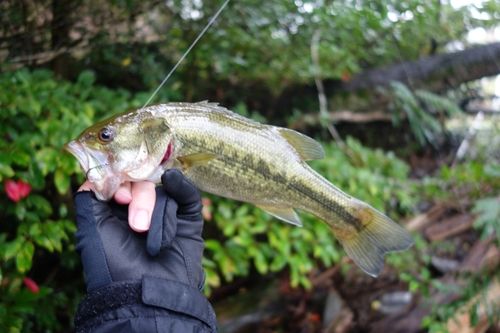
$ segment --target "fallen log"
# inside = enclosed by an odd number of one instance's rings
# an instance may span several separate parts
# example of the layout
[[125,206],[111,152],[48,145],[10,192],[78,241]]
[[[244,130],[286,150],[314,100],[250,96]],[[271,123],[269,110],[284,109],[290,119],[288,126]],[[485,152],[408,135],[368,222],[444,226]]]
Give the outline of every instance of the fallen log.
[[452,88],[456,88],[462,83],[500,74],[500,68],[497,64],[497,59],[500,59],[500,42],[473,47],[462,51],[451,53],[435,55],[421,58],[415,61],[408,61],[387,67],[368,70],[355,76],[350,80],[339,85],[339,81],[331,85],[326,82],[325,87],[327,95],[343,91],[354,92],[367,89],[373,89],[378,86],[388,86],[390,82],[395,81],[402,82],[415,88],[425,87],[426,91],[441,92]]

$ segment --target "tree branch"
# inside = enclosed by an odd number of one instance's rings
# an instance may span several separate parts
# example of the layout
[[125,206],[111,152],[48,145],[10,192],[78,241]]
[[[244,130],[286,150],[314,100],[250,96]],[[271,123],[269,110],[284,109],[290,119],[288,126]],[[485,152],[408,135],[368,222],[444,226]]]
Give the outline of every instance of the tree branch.
[[436,55],[422,58],[416,61],[400,63],[389,67],[379,68],[366,71],[355,76],[350,81],[342,83],[329,81],[326,86],[331,88],[327,90],[327,94],[335,94],[336,92],[343,91],[353,92],[361,90],[372,89],[378,86],[386,86],[392,81],[398,81],[408,84],[411,80],[411,86],[415,88],[423,88],[430,91],[441,92],[451,88],[456,88],[462,83],[494,75],[500,74],[500,66],[496,59],[500,59],[500,42],[474,47],[463,51],[452,53]]

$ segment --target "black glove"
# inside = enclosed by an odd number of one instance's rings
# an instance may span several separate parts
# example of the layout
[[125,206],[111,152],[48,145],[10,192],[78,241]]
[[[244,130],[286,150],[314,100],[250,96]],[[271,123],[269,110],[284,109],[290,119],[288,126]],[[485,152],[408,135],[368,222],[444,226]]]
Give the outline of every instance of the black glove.
[[[140,293],[138,300],[149,306],[157,306],[198,317],[212,326],[215,321],[213,311],[201,292],[204,282],[205,275],[201,265],[204,245],[201,235],[203,226],[201,197],[196,187],[176,169],[166,170],[162,178],[163,187],[156,187],[156,202],[149,231],[145,233],[137,233],[130,228],[128,222],[128,206],[117,204],[113,202],[105,203],[98,201],[91,191],[77,192],[74,197],[76,208],[78,229],[76,236],[77,242],[76,251],[80,255],[86,276],[87,289],[91,297],[86,296],[79,309],[81,319],[76,318],[74,322],[86,320],[105,308],[115,308],[123,304],[138,301],[133,297],[114,294],[129,294]],[[96,311],[94,303],[109,302],[106,306],[96,304],[100,310]],[[136,289],[130,291],[130,286],[134,284]],[[115,285],[120,285],[120,290],[116,289]]]
[[92,291],[116,281],[140,279],[144,273],[181,282],[202,289],[204,281],[204,272],[201,265],[204,243],[201,234],[203,225],[201,197],[196,187],[177,170],[166,170],[162,178],[163,187],[156,187],[156,202],[149,231],[145,233],[137,233],[130,229],[128,222],[128,206],[114,203],[99,202],[91,192],[78,192],[75,196],[78,226],[76,251],[81,257],[86,275],[87,291]]

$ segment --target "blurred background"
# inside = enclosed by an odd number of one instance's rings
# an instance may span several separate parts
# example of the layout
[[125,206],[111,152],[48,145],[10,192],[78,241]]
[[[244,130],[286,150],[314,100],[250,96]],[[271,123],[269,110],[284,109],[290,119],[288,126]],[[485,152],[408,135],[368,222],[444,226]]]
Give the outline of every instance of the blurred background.
[[[500,332],[500,252],[499,247],[500,225],[500,0],[443,0],[330,0],[279,0],[264,2],[244,0],[231,2],[151,102],[210,100],[257,121],[295,129],[322,142],[327,158],[310,164],[339,188],[382,211],[409,230],[417,243],[408,251],[387,256],[383,273],[376,279],[365,274],[352,263],[325,224],[308,214],[301,214],[304,229],[287,225],[252,206],[204,194],[206,294],[216,309],[221,332],[462,332],[487,333]],[[91,124],[115,114],[142,106],[222,4],[214,0],[0,0],[0,332],[72,332],[75,309],[85,291],[83,271],[74,250],[75,221],[72,194],[85,179],[75,158],[61,148]]]

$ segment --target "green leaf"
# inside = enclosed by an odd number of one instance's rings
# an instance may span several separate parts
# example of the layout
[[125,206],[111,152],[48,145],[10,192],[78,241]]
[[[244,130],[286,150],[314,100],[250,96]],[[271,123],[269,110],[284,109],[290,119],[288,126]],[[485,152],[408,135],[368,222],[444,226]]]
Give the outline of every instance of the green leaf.
[[70,182],[70,178],[69,175],[60,170],[56,170],[54,180],[57,189],[60,194],[64,194],[68,191]]
[[274,272],[279,271],[285,267],[288,261],[287,262],[287,257],[282,254],[277,254],[279,255],[274,256],[273,260],[270,265],[269,267],[272,272]]
[[31,225],[29,229],[29,235],[32,237],[38,236],[41,232],[41,228],[40,223],[35,223]]
[[224,235],[224,236],[229,237],[233,236],[236,230],[236,224],[231,222],[229,222],[224,226],[222,230]]
[[33,307],[32,302],[40,298],[41,297],[40,293],[36,294],[31,291],[27,289],[22,289],[16,296],[16,301],[19,305],[19,303],[25,303],[21,305],[26,306],[32,310],[33,310]]
[[79,76],[78,75],[77,83],[82,86],[87,87],[91,87],[95,80],[95,75],[92,71],[88,70],[85,71],[81,72]]
[[54,246],[51,241],[50,239],[43,235],[33,237],[36,244],[48,250],[49,252],[53,252],[54,250]]
[[59,207],[59,215],[62,219],[63,218],[67,217],[68,213],[68,209],[66,205],[65,204],[61,204]]
[[221,251],[222,247],[219,241],[218,241],[214,239],[209,239],[205,241],[205,245],[206,249],[210,250],[214,252],[218,252]]
[[17,218],[22,221],[23,220],[24,220],[27,210],[24,204],[20,202],[15,206],[14,210]]
[[16,333],[21,332],[21,331],[23,324],[23,320],[21,317],[12,315],[8,316],[6,320],[2,324],[3,327],[5,327],[8,333]]
[[[481,234],[482,238],[484,239],[491,235],[493,232],[500,236],[500,199],[496,197],[491,198],[486,198],[477,200],[473,209],[474,214],[475,213],[479,215],[474,223],[474,228],[482,231]],[[500,243],[500,237],[499,240]]]
[[24,273],[30,269],[32,265],[32,258],[34,254],[34,250],[35,248],[32,242],[25,242],[16,257],[16,263],[17,269],[20,273]]
[[2,175],[6,176],[8,178],[12,178],[14,175],[14,170],[8,165],[1,163],[0,164],[0,180],[2,179],[1,176]]
[[414,292],[416,292],[420,290],[421,291],[420,289],[421,285],[418,281],[414,280],[411,280],[409,286],[409,291]]
[[210,268],[205,268],[206,276],[206,284],[207,284],[212,287],[219,287],[220,285],[220,279],[219,275],[214,269]]
[[13,257],[18,253],[20,252],[22,245],[25,239],[21,237],[17,237],[17,238],[10,242],[4,245],[4,256],[3,260],[7,261],[8,260]]
[[254,263],[256,268],[259,272],[259,273],[263,275],[267,273],[268,271],[268,267],[269,267],[265,257],[263,253],[259,251],[258,250],[255,254],[254,259]]
[[42,174],[45,176],[49,173],[55,171],[58,165],[57,160],[58,154],[56,150],[50,147],[40,149],[36,154],[35,157],[39,163],[40,169]]
[[38,213],[40,217],[46,217],[51,215],[53,211],[51,205],[48,200],[43,197],[40,195],[35,194],[31,194],[26,198],[26,202],[34,207]]

